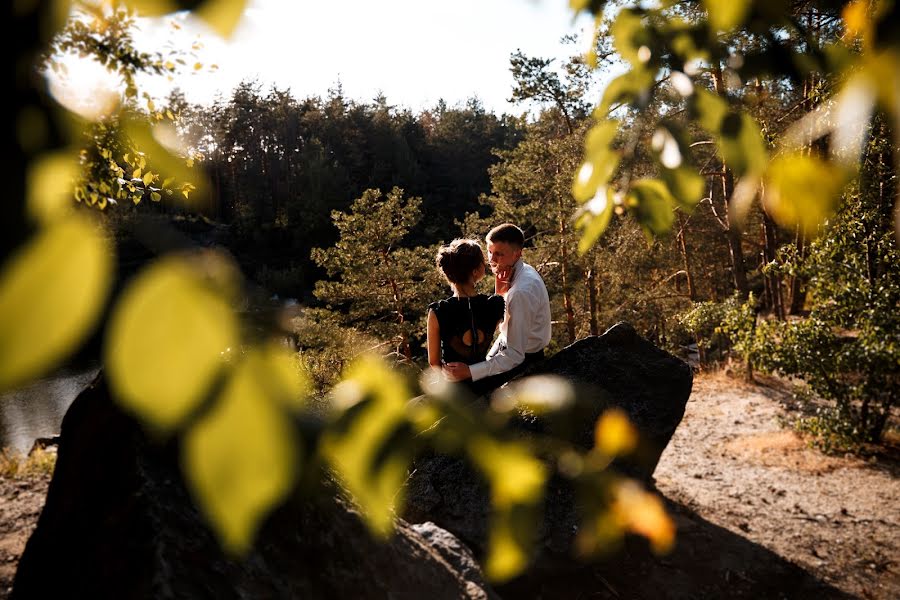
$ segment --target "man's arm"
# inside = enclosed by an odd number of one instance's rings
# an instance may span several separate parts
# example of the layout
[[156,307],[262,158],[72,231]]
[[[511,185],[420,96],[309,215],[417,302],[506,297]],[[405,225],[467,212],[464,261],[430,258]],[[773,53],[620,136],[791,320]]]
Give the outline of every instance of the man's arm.
[[525,342],[527,334],[527,328],[532,310],[527,296],[517,293],[507,295],[506,304],[506,347],[496,352],[486,360],[469,366],[471,378],[475,381],[511,370],[523,362],[525,358]]

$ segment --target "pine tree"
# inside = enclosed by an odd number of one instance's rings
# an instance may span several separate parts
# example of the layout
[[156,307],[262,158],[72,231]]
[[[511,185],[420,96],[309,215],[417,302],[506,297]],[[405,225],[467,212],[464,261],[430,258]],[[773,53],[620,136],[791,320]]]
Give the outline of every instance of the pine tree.
[[317,282],[314,294],[339,314],[342,321],[394,344],[399,354],[411,361],[411,339],[425,332],[423,317],[428,303],[439,297],[441,287],[433,262],[434,248],[401,248],[402,241],[421,218],[421,199],[417,197],[404,198],[404,191],[396,187],[385,195],[379,190],[367,189],[352,205],[348,212],[333,211],[332,218],[341,236],[333,248],[314,248],[311,256],[318,265],[326,269],[331,280]]

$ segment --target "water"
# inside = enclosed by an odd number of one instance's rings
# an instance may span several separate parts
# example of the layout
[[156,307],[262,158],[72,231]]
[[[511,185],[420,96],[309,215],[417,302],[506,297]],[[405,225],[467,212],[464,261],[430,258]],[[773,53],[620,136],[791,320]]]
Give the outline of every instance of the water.
[[58,434],[63,417],[68,408],[81,391],[91,383],[99,371],[99,365],[74,369],[66,369],[11,392],[0,395],[0,448],[8,447],[17,452],[28,453],[37,437],[48,437]]

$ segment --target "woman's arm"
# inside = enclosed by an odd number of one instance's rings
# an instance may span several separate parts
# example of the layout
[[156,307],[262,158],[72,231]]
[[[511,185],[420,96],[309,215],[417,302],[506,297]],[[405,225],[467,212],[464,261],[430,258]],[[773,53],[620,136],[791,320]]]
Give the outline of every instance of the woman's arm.
[[427,341],[428,361],[430,366],[435,367],[441,367],[441,355],[439,323],[436,314],[434,310],[429,310],[427,318]]

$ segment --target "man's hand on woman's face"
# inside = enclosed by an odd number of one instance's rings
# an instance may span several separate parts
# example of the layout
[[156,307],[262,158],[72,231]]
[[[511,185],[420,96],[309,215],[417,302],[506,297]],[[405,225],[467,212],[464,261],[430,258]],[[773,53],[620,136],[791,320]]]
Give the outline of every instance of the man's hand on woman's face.
[[495,294],[505,294],[509,289],[513,271],[512,267],[499,266],[494,270],[495,278]]
[[460,362],[451,362],[444,365],[443,370],[445,377],[450,381],[456,382],[465,380],[471,378],[470,368],[467,364]]

